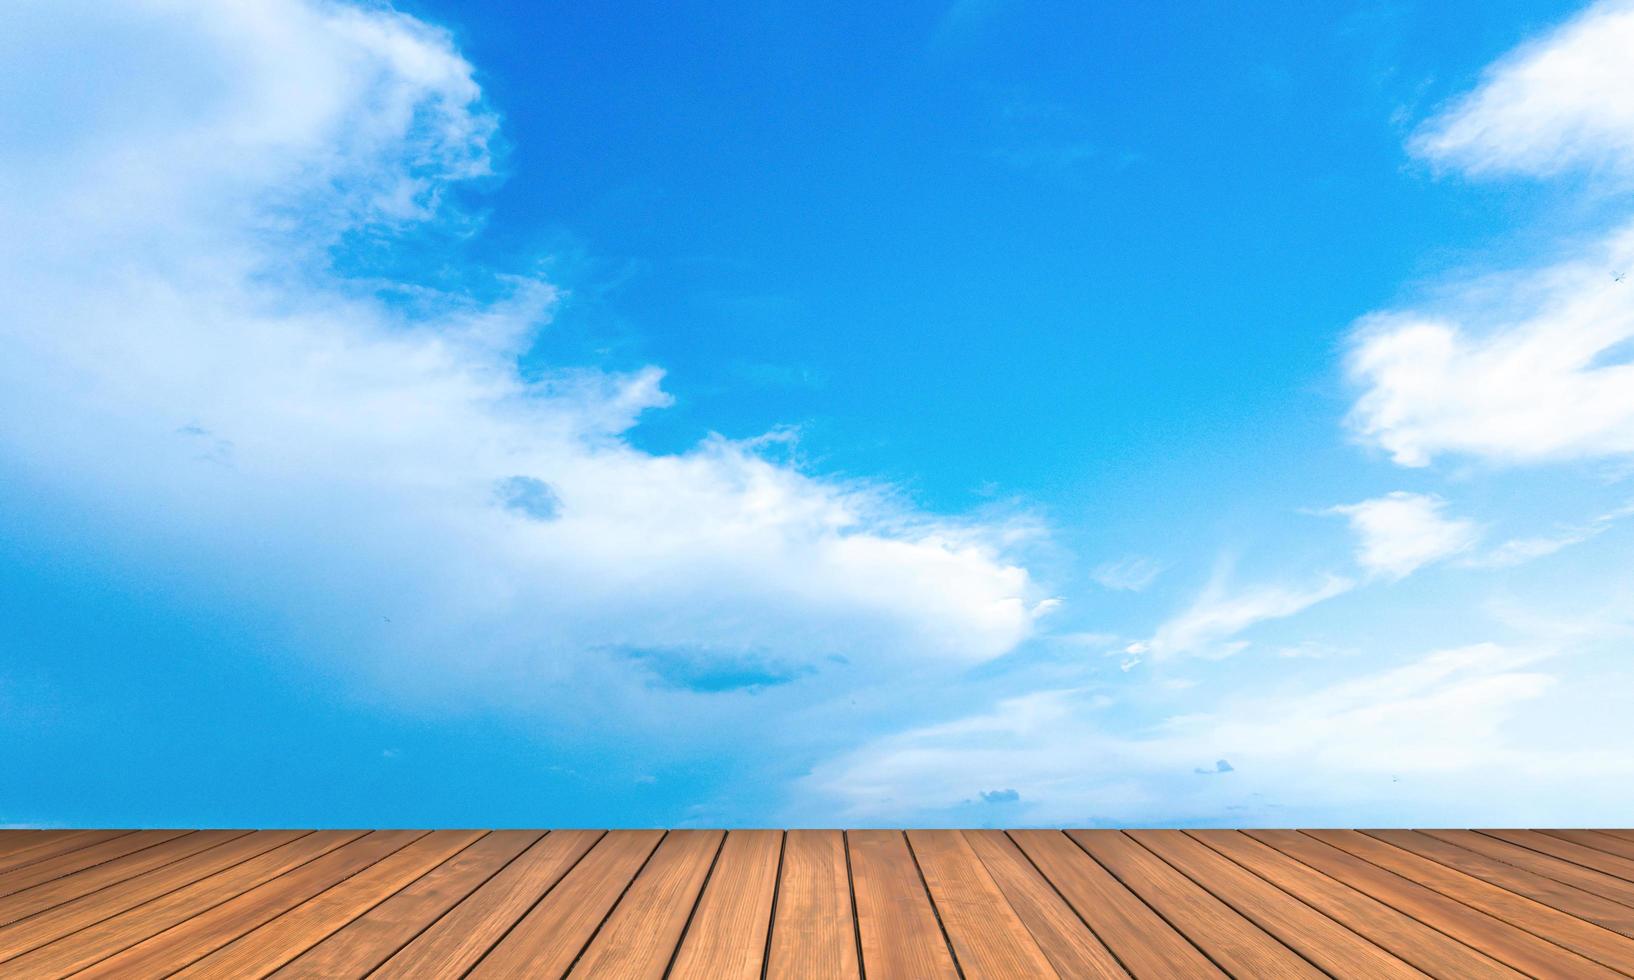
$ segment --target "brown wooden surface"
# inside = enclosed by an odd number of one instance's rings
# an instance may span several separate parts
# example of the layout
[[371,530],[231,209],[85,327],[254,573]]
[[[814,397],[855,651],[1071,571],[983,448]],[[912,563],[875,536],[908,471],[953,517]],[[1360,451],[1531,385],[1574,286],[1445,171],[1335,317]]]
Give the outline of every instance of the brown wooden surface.
[[767,980],[853,980],[860,976],[857,940],[845,842],[839,830],[790,830],[786,836],[767,959]]
[[1634,833],[1608,830],[1017,831],[317,831],[0,831],[0,977],[434,977],[786,978],[1249,977],[1634,977]]

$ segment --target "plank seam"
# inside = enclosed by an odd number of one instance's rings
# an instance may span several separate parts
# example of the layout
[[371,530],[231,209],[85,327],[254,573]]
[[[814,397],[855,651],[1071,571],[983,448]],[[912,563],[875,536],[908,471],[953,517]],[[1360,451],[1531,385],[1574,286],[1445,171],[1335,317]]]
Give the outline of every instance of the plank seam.
[[[114,840],[120,839],[136,832],[135,830],[125,830],[113,834],[113,836],[100,840],[93,840],[68,849],[68,850],[47,854],[16,864],[4,866],[0,873],[9,874],[45,861],[74,854],[86,849]],[[29,851],[51,846],[51,842],[47,841],[4,856],[1,860],[7,860],[19,854],[25,854]]]
[[[23,893],[32,889],[53,883],[75,874],[101,867],[138,855],[149,849],[174,841],[184,839],[198,831],[185,830],[173,837],[163,839],[126,853],[112,856],[82,867],[65,870],[50,878],[11,892],[0,893],[0,899]],[[28,865],[5,870],[0,876],[9,876],[14,872],[24,870]],[[68,857],[88,848],[81,849],[54,856],[54,858]],[[104,844],[123,839],[123,835],[98,843]]]
[[[290,846],[316,832],[314,831],[307,831],[300,836],[262,852],[249,855],[234,863],[225,867],[209,873],[193,880],[179,884],[177,886],[127,908],[112,912],[64,935],[40,944],[27,950],[23,950],[5,957],[1,962],[7,962],[27,954],[55,943],[64,941],[86,930],[101,924],[121,915],[123,915],[169,896],[181,890],[192,886],[200,882],[232,870],[242,865],[281,848]],[[46,915],[60,906],[55,906],[51,909],[43,910],[15,921],[17,922],[23,922],[37,917]],[[288,870],[295,871],[309,862],[303,862],[302,864]],[[321,853],[308,860],[315,860],[330,851]],[[153,869],[149,872],[143,872],[144,875],[156,872],[162,869],[163,865],[160,869]],[[235,895],[231,897],[223,900],[223,902],[230,901],[238,896]],[[224,846],[233,841],[227,841],[220,845],[215,845],[218,847]],[[234,838],[237,840],[242,838]]]
[[[470,975],[506,939],[529,914],[554,891],[556,887],[570,875],[607,836],[607,831],[602,831],[601,835],[587,848],[510,924],[481,955],[477,957],[467,969],[460,974],[460,980]],[[475,890],[443,916],[451,914],[477,893]],[[538,844],[537,841],[522,853],[524,854]]]
[[[1210,852],[1263,882],[1268,886],[1287,896],[1290,900],[1303,905],[1314,913],[1326,919],[1337,927],[1355,936],[1361,941],[1381,950],[1385,955],[1395,958],[1410,967],[1422,973],[1428,972],[1420,967],[1405,955],[1391,950],[1370,937],[1362,934],[1350,926],[1338,920],[1315,905],[1290,892],[1254,868],[1231,856],[1209,845],[1194,834],[1181,830],[1190,839],[1204,847]],[[1354,893],[1360,898],[1378,902],[1368,895],[1316,869],[1290,858],[1294,863],[1331,882],[1336,886]],[[1377,902],[1381,905],[1401,915],[1406,915],[1387,903]],[[1452,937],[1448,936],[1452,941],[1466,948],[1474,949]],[[1496,962],[1500,962],[1479,950],[1473,950]],[[1420,921],[1415,918],[1409,916],[1415,922]],[[1437,933],[1441,932],[1427,926]],[[1270,847],[1258,841],[1263,846]],[[1280,854],[1283,852],[1275,851]]]
[[911,840],[906,832],[902,830],[901,835],[917,873],[923,890],[942,935],[958,976],[963,980],[964,972],[952,943],[934,896],[931,892]]
[[[137,872],[80,894],[66,898],[55,904],[15,919],[0,921],[0,929],[49,912],[61,906],[96,894],[124,883],[159,871],[174,864],[226,845],[250,835],[254,831],[243,831],[236,836],[228,838],[190,854],[184,854],[145,871]],[[10,899],[25,895],[34,889],[51,883],[42,883],[4,897]]]
[[860,918],[857,905],[849,841],[849,831],[842,831],[842,848],[846,864],[847,882],[851,905],[853,930],[859,975],[859,980],[866,980],[866,966],[864,961],[862,941],[860,931]]
[[774,886],[760,973],[761,980],[766,980],[768,975],[770,955],[772,947],[781,886],[781,880],[788,836],[788,830],[781,830],[777,867],[774,876]]
[[569,976],[588,950],[624,899],[637,880],[670,835],[671,831],[665,830],[658,841],[623,887],[619,894],[563,973],[562,978]]
[[[279,969],[289,964],[353,923],[433,872],[444,864],[457,858],[468,849],[487,837],[493,831],[483,831],[481,834],[456,851],[379,900],[352,916],[342,923],[308,944],[280,964]],[[353,875],[331,885],[322,891],[297,905],[285,910],[249,932],[243,934],[231,941],[237,942],[261,930],[272,926],[285,916],[320,898],[342,885]],[[429,833],[407,844],[404,849],[425,838]],[[212,955],[227,947],[223,946],[207,955]],[[383,861],[399,852],[395,852],[380,860]],[[365,868],[359,870],[358,875],[369,868]]]
[[730,833],[724,831],[697,894],[661,976],[667,980],[671,973],[696,915]]
[[[1606,869],[1584,864],[1580,861],[1559,856],[1530,846],[1525,844],[1507,840],[1485,831],[1478,830],[1473,832],[1496,842],[1526,850],[1541,857],[1571,865],[1580,869],[1593,872],[1613,878],[1626,884],[1634,885],[1634,881]],[[1506,858],[1494,858],[1502,863],[1525,870],[1530,870],[1534,873],[1572,887],[1579,887],[1561,879],[1546,871],[1525,868]],[[1630,903],[1607,897],[1607,901],[1612,901],[1628,907]],[[1548,835],[1553,839],[1569,844],[1574,842]],[[1621,856],[1608,853],[1608,856],[1617,857]]]
[[[1461,900],[1444,894],[1438,890],[1420,882],[1416,882],[1389,869],[1320,840],[1300,829],[1295,831],[1323,845],[1362,862],[1406,883],[1420,887],[1475,914],[1489,919],[1502,925],[1524,933],[1556,948],[1569,955],[1590,959],[1582,954],[1559,945],[1553,941],[1537,935],[1510,923],[1503,919],[1469,905]],[[1362,892],[1382,904],[1430,929],[1440,933],[1453,941],[1486,957],[1496,961],[1510,969],[1524,974],[1526,972],[1515,964],[1501,958],[1494,952],[1482,949],[1452,934],[1432,923],[1423,920],[1401,909],[1394,903],[1370,894]],[[1305,863],[1277,847],[1279,852],[1301,864]]]
[[[158,938],[203,914],[266,886],[296,870],[292,869],[265,882],[259,883],[223,902],[194,914],[117,952],[101,958],[94,963],[82,966],[78,970],[84,970],[142,944]],[[426,836],[430,832],[422,832],[420,836],[410,840],[325,887],[310,898],[297,903],[297,907],[309,900],[317,897],[406,848]],[[186,969],[252,932],[273,921],[284,913],[280,912],[266,922],[242,933],[236,935],[196,956],[192,959],[174,968],[170,973],[175,973]],[[319,856],[313,860],[338,852],[358,841],[365,839],[370,835],[366,834]],[[302,867],[312,862],[306,862]]]
[[1095,938],[1127,975],[1134,976],[1133,972],[1116,951],[1094,928],[1084,914],[1066,896],[1030,855],[1014,839],[1008,829],[1002,832],[1015,849],[1059,898],[1063,903]]
[[[388,951],[364,972],[364,976],[374,972],[449,914],[492,879],[507,868],[541,840],[548,836],[551,831],[544,831],[540,836],[523,848],[515,855],[502,863],[494,870],[479,881],[468,891],[440,914],[427,921],[408,938]],[[319,945],[314,943],[314,946],[303,952],[303,956]],[[332,938],[334,934],[329,937],[325,937],[325,941]],[[347,926],[358,920],[353,919]],[[289,962],[294,963],[295,959]]]
[[[1332,974],[1301,951],[1291,946],[1244,910],[1210,887],[1138,839],[1122,831],[1125,837],[1164,864],[1249,922],[1274,941],[1293,954],[1304,960],[1316,971],[1331,978]],[[1294,896],[1288,894],[1270,882],[1265,883],[1293,902],[1301,905],[1341,929],[1390,956],[1395,956],[1366,938],[1359,935]]]
[[1078,841],[1064,831],[1058,831],[1092,861],[1100,867],[1138,901],[1145,906],[1158,918],[1165,923],[1176,933],[1226,976],[1232,976],[1231,972],[1204,949],[1194,939],[1162,913],[1104,863],[1099,861]]

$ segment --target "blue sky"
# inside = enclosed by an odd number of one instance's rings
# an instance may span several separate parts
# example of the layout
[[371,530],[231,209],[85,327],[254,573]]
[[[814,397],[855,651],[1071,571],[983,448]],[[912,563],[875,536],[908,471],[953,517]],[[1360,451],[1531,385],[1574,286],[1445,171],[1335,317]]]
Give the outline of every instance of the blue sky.
[[1624,103],[1634,6],[1537,2],[1441,3],[1083,5],[987,0],[879,5],[194,2],[23,3],[1,17],[0,199],[0,631],[0,823],[142,825],[1587,824],[1613,822],[1634,803],[1634,721],[1634,279],[1634,111]]

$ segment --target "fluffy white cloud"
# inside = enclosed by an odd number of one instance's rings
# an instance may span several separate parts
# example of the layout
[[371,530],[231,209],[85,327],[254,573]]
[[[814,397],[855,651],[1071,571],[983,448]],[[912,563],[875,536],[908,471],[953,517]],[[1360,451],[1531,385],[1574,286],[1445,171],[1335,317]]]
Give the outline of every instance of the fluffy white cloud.
[[676,456],[642,452],[624,437],[643,412],[667,405],[659,370],[520,375],[516,361],[548,318],[556,294],[547,282],[465,270],[473,291],[449,294],[408,282],[357,281],[332,271],[335,250],[386,249],[405,229],[459,230],[460,216],[442,205],[456,183],[487,174],[494,120],[466,63],[444,33],[386,8],[288,0],[25,3],[0,8],[0,82],[29,98],[0,101],[0,368],[0,473],[40,486],[153,552],[176,551],[203,577],[251,593],[332,636],[335,620],[396,624],[390,639],[343,634],[384,657],[431,656],[468,669],[505,658],[542,667],[607,649],[662,648],[698,657],[968,663],[1001,655],[1027,637],[1048,603],[1013,554],[1024,527],[933,518],[877,486],[823,480],[762,456],[754,444],[715,438]]
[[1432,654],[1405,665],[1329,685],[1215,699],[1209,708],[1133,730],[1115,723],[1110,700],[1083,690],[1050,690],[1002,701],[987,713],[888,736],[815,769],[805,791],[840,804],[858,822],[941,823],[972,819],[979,792],[995,785],[1015,789],[1019,806],[998,818],[1011,825],[1111,823],[1301,821],[1410,812],[1443,820],[1507,817],[1543,819],[1552,814],[1616,813],[1615,795],[1581,793],[1584,781],[1603,783],[1616,774],[1634,775],[1634,762],[1613,750],[1533,745],[1505,733],[1509,722],[1552,690],[1556,679],[1533,668],[1539,654],[1484,643]]
[[1627,54],[1634,49],[1634,2],[1614,0],[1594,4],[1551,33],[1520,47],[1489,68],[1476,88],[1421,128],[1411,143],[1415,154],[1476,173],[1509,172],[1547,176],[1572,167],[1593,167],[1625,172],[1634,166],[1634,105],[1616,94],[1626,90],[1634,73]]
[[[1630,363],[1634,320],[1634,236],[1633,224],[1547,267],[1472,279],[1430,309],[1377,313],[1359,321],[1347,361],[1348,375],[1363,390],[1348,421],[1361,439],[1382,446],[1400,465],[1424,466],[1440,453],[1460,453],[1508,464],[1634,453],[1634,363]],[[1634,167],[1634,107],[1614,94],[1634,84],[1634,62],[1626,56],[1634,42],[1634,4],[1602,3],[1495,64],[1474,91],[1423,126],[1411,148],[1425,158],[1477,175],[1507,172],[1546,176],[1574,167],[1626,176]]]
[[1444,517],[1446,501],[1431,495],[1394,491],[1386,496],[1332,508],[1329,512],[1346,517],[1359,540],[1357,562],[1371,574],[1396,579],[1405,577],[1423,566],[1466,551],[1474,545],[1480,534],[1474,522]]
[[1216,576],[1187,608],[1161,625],[1150,639],[1131,645],[1127,652],[1137,655],[1150,654],[1159,658],[1187,654],[1217,657],[1235,653],[1247,646],[1247,642],[1233,638],[1259,623],[1290,617],[1316,604],[1350,591],[1356,582],[1341,576],[1329,575],[1309,586],[1270,584],[1233,588],[1223,574]]
[[1348,419],[1358,436],[1385,449],[1403,466],[1424,466],[1439,453],[1462,453],[1502,463],[1522,463],[1634,453],[1634,363],[1629,363],[1627,345],[1634,337],[1634,280],[1619,281],[1613,272],[1634,268],[1634,229],[1619,232],[1588,255],[1542,271],[1468,284],[1439,312],[1407,311],[1371,315],[1359,323],[1347,361],[1348,375],[1364,390]]

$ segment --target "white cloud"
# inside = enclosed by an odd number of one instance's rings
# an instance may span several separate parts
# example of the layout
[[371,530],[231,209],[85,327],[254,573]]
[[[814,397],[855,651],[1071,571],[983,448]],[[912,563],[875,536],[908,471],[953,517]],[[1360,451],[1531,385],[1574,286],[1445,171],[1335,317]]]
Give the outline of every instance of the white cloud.
[[1467,563],[1475,567],[1495,568],[1512,567],[1554,554],[1565,549],[1590,540],[1610,529],[1616,523],[1634,513],[1634,503],[1608,511],[1579,526],[1562,528],[1552,535],[1541,535],[1509,539],[1484,554],[1472,557]]
[[[1422,466],[1446,452],[1511,464],[1634,453],[1634,350],[1634,278],[1634,225],[1626,225],[1578,253],[1543,268],[1475,279],[1452,291],[1432,309],[1377,313],[1362,319],[1354,332],[1346,369],[1362,392],[1348,420],[1359,437],[1388,451],[1399,465]],[[1476,175],[1507,172],[1546,176],[1577,167],[1626,176],[1634,167],[1634,105],[1617,95],[1634,83],[1634,4],[1601,2],[1537,42],[1525,45],[1492,67],[1473,92],[1424,125],[1410,146],[1420,156]]]
[[1603,242],[1592,254],[1538,272],[1468,284],[1439,312],[1406,311],[1371,315],[1358,324],[1347,361],[1348,374],[1363,390],[1350,415],[1349,424],[1360,437],[1387,450],[1400,465],[1424,466],[1440,453],[1458,453],[1510,464],[1634,453],[1634,364],[1619,354],[1634,337],[1634,280],[1616,281],[1612,270],[1634,269],[1633,226]]
[[[330,270],[332,249],[388,248],[398,231],[463,228],[443,201],[458,182],[487,174],[495,119],[448,35],[386,8],[285,0],[156,3],[27,3],[0,8],[0,83],[29,97],[0,102],[0,404],[0,473],[45,486],[119,538],[142,541],[152,557],[178,552],[199,578],[277,605],[319,635],[336,620],[395,623],[392,637],[348,640],[392,661],[410,657],[478,675],[490,660],[550,667],[609,648],[658,647],[796,661],[968,663],[1001,655],[1026,638],[1049,603],[1014,555],[1026,525],[925,515],[880,486],[820,479],[762,456],[755,444],[715,437],[674,456],[640,451],[624,437],[643,413],[669,404],[657,369],[520,376],[516,360],[549,317],[556,293],[545,281],[462,270],[472,292],[446,293],[412,283],[349,280]],[[506,506],[521,486],[533,507]]]
[[1628,53],[1634,49],[1634,3],[1602,2],[1593,5],[1551,33],[1521,47],[1488,68],[1477,88],[1419,129],[1410,146],[1420,156],[1476,173],[1511,172],[1547,176],[1575,166],[1627,171],[1634,165],[1634,105],[1621,96],[1634,76]]
[[1159,658],[1183,654],[1194,654],[1214,657],[1232,654],[1246,647],[1247,641],[1233,639],[1258,623],[1290,617],[1316,604],[1350,591],[1356,582],[1340,576],[1329,575],[1313,585],[1300,587],[1277,584],[1269,584],[1238,588],[1230,586],[1224,574],[1217,574],[1187,609],[1161,625],[1149,640],[1131,645],[1127,652],[1136,655],[1150,653]]
[[1353,531],[1359,538],[1357,562],[1372,575],[1401,579],[1427,564],[1439,561],[1471,549],[1480,535],[1474,522],[1444,517],[1445,501],[1436,496],[1398,491],[1355,504],[1332,507],[1330,512],[1347,518]]
[[1130,556],[1120,560],[1102,563],[1091,572],[1091,578],[1098,584],[1109,590],[1139,592],[1151,585],[1167,567],[1163,564],[1145,556]]
[[[845,807],[843,815],[859,822],[955,823],[978,790],[1001,783],[1016,790],[1023,810],[1005,819],[1016,824],[1140,823],[1279,821],[1412,812],[1427,817],[1493,818],[1498,799],[1505,814],[1613,813],[1627,801],[1591,799],[1574,788],[1634,771],[1625,753],[1590,747],[1546,748],[1506,734],[1506,727],[1526,708],[1551,692],[1556,679],[1531,667],[1544,655],[1487,643],[1435,653],[1401,666],[1325,686],[1284,687],[1246,697],[1212,698],[1209,708],[1134,730],[1116,723],[1107,703],[1075,688],[1043,691],[1002,701],[988,713],[890,735],[816,768],[803,789]],[[1221,758],[1230,759],[1231,780],[1197,779],[1197,768],[1218,770]]]

